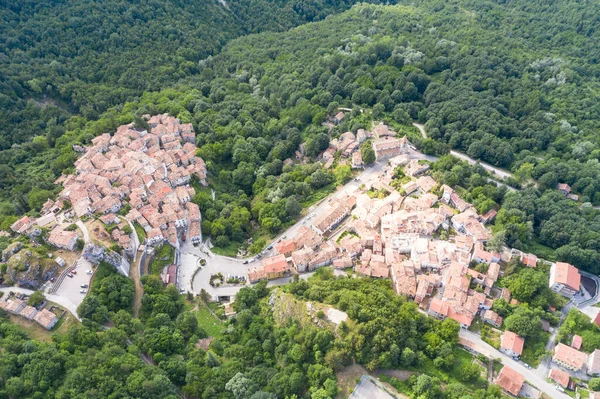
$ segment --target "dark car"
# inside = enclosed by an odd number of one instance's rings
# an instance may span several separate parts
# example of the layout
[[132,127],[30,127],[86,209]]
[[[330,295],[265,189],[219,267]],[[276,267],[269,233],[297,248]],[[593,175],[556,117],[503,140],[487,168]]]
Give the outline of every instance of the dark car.
[[56,282],[56,278],[54,277],[53,277],[49,280],[53,283]]
[[71,273],[67,273],[67,276],[71,278],[73,278],[73,274]]

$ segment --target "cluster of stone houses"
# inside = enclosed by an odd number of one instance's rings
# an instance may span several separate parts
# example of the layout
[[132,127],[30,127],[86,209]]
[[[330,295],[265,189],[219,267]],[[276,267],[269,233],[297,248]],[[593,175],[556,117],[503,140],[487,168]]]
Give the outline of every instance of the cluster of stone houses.
[[[548,374],[548,378],[564,389],[574,390],[575,384],[571,377],[570,372],[581,372],[586,373],[591,376],[598,376],[600,373],[600,349],[596,349],[589,355],[581,351],[582,338],[576,334],[572,339],[570,346],[563,343],[558,343],[555,347],[553,353],[552,360],[555,366],[550,369]],[[500,386],[508,393],[514,396],[518,396],[524,384],[524,378],[517,372],[505,366],[495,382]],[[513,332],[506,330],[501,337],[500,351],[512,357],[517,357],[521,355],[524,347],[525,340]]]
[[[398,165],[408,167],[410,163],[403,154],[391,159],[382,177],[372,185],[384,187],[390,194],[383,198],[371,198],[367,192],[355,191],[345,198],[333,200],[313,221],[310,228],[303,226],[296,236],[278,243],[276,247],[279,255],[264,260],[262,266],[250,271],[248,279],[252,282],[264,278],[271,279],[311,271],[322,266],[331,265],[337,268],[353,267],[358,274],[379,278],[391,277],[395,291],[415,300],[421,308],[437,319],[452,318],[464,328],[468,328],[478,314],[484,322],[499,328],[503,319],[491,309],[495,296],[510,301],[510,291],[493,287],[501,274],[501,263],[516,258],[529,267],[536,267],[537,259],[534,255],[505,250],[502,254],[487,250],[485,245],[492,235],[485,226],[496,215],[492,212],[481,215],[452,188],[444,185],[438,188],[437,182],[429,176],[414,177],[402,187],[402,193],[389,186],[385,179]],[[570,297],[579,290],[579,273],[573,266],[559,262],[552,267],[550,285],[554,291]],[[446,241],[434,237],[442,229],[453,230],[457,233]],[[507,349],[516,356],[520,355],[519,339],[513,348],[508,342],[516,342],[507,338]],[[484,264],[476,270],[473,265]]]
[[[378,160],[394,157],[407,152],[409,145],[407,137],[397,138],[397,133],[384,124],[380,123],[374,127],[373,132],[363,129],[358,129],[356,133],[350,132],[346,132],[331,141],[328,148],[319,156],[325,161],[325,168],[330,168],[335,160],[335,154],[339,153],[343,159],[351,159],[351,164],[352,168],[363,168],[364,164],[359,150],[362,143],[369,139],[373,139],[371,144],[376,156]],[[339,113],[334,119],[335,120],[343,113]]]
[[39,310],[34,307],[29,305],[23,300],[16,298],[11,298],[13,299],[0,300],[0,309],[2,309],[9,313],[22,317],[28,320],[33,320],[43,327],[48,330],[52,329],[59,319],[56,314],[44,308],[44,309]]
[[[165,114],[146,117],[150,130],[136,129],[133,124],[123,125],[118,128],[113,136],[107,133],[94,138],[91,145],[75,163],[76,175],[63,175],[55,182],[64,186],[58,198],[70,201],[74,215],[79,218],[99,213],[104,224],[118,223],[115,213],[128,203],[131,209],[126,216],[127,221],[141,224],[147,234],[147,243],[153,245],[164,242],[177,246],[187,227],[187,238],[193,242],[201,241],[200,214],[198,206],[190,202],[195,193],[189,182],[194,175],[205,185],[206,169],[204,161],[196,156],[195,135],[191,124],[182,124],[174,117]],[[130,243],[130,238],[122,233],[112,238],[126,249]],[[56,234],[57,243],[71,244],[73,237],[62,232]]]

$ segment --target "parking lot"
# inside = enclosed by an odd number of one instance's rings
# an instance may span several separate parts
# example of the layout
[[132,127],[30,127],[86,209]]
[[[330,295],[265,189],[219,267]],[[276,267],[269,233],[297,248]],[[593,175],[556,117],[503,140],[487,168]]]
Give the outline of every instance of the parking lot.
[[86,270],[93,270],[92,264],[83,258],[80,257],[74,269],[76,272],[72,278],[66,276],[60,286],[54,294],[61,297],[72,303],[75,307],[79,306],[85,297],[86,294],[80,293],[81,287],[84,284],[89,286],[92,276],[91,274],[86,273]]

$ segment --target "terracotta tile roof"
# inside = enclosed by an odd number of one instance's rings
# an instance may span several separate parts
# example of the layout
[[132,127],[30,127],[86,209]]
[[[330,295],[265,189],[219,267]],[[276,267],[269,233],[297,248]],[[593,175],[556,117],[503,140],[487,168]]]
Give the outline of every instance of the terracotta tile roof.
[[580,369],[585,365],[586,355],[582,352],[581,352],[562,343],[559,343],[555,348],[553,359],[557,360],[570,366],[576,369]]
[[522,388],[525,381],[525,378],[520,374],[508,366],[504,366],[501,371],[496,381],[496,384],[506,391],[515,396],[518,396]]
[[285,239],[287,240],[283,240],[275,245],[276,249],[279,254],[283,254],[294,251],[296,249],[296,245],[294,241],[291,239]]
[[289,270],[289,266],[284,255],[280,254],[269,258],[265,258],[262,263],[265,271],[265,273],[280,273]]
[[574,348],[578,350],[581,348],[582,342],[582,337],[578,335],[574,335],[572,341],[571,346]]
[[548,377],[560,385],[564,388],[568,388],[570,380],[570,375],[566,372],[563,371],[556,368],[551,368],[550,372]]
[[519,355],[521,355],[523,350],[524,342],[524,338],[518,335],[513,332],[506,330],[501,338],[501,348],[510,350],[514,352]]
[[577,268],[568,263],[562,262],[556,262],[555,267],[554,280],[556,283],[565,285],[576,291],[580,290],[580,282],[581,276]]

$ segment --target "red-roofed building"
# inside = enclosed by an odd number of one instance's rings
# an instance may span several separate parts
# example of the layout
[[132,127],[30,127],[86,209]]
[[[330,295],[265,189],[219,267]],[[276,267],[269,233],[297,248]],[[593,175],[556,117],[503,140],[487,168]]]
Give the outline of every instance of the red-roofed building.
[[508,366],[504,366],[500,372],[496,381],[496,384],[502,388],[505,391],[515,397],[519,396],[519,394],[525,382],[525,378],[520,374]]
[[525,266],[535,268],[537,265],[538,257],[532,254],[522,254],[521,259],[521,261]]
[[501,344],[500,351],[512,357],[520,356],[522,353],[524,345],[524,338],[518,335],[513,332],[506,330],[501,338]]
[[580,289],[580,284],[581,276],[577,268],[576,268],[570,264],[563,262],[557,262],[551,266],[550,274],[549,285],[552,290],[566,297],[573,297]]
[[566,195],[570,194],[571,190],[571,188],[568,184],[564,183],[559,183],[557,187],[557,189],[565,195]]
[[484,322],[485,322],[494,326],[498,328],[502,325],[503,319],[503,318],[493,311],[488,309],[484,313],[482,318]]
[[578,335],[574,335],[572,340],[571,347],[575,348],[575,349],[579,350],[581,349],[582,341],[582,337]]
[[291,254],[296,248],[295,242],[291,239],[286,239],[288,240],[283,240],[276,245],[276,249],[279,254],[283,254],[288,258]]
[[586,365],[586,357],[585,353],[579,351],[560,342],[555,348],[554,353],[552,360],[556,363],[563,367],[573,371],[578,371],[584,369]]
[[570,375],[566,372],[563,371],[556,368],[552,368],[549,373],[548,378],[554,381],[558,384],[564,388],[569,388],[571,384],[570,383]]
[[267,279],[275,279],[283,277],[291,272],[291,268],[288,264],[284,255],[280,254],[263,260],[264,273]]

